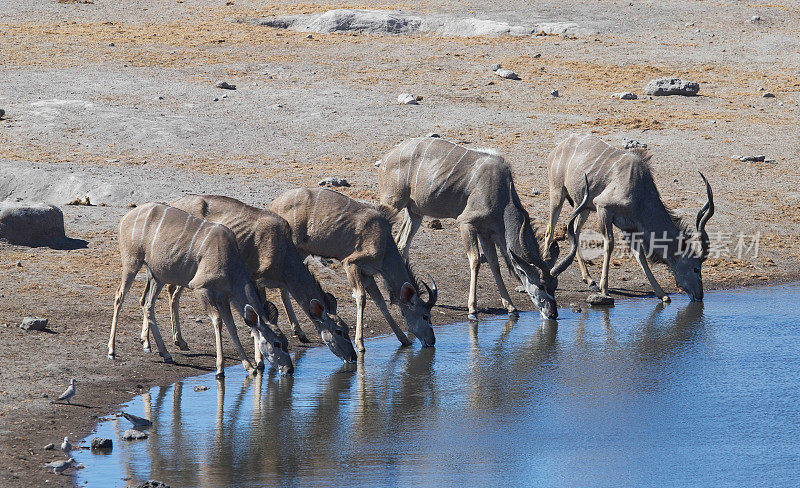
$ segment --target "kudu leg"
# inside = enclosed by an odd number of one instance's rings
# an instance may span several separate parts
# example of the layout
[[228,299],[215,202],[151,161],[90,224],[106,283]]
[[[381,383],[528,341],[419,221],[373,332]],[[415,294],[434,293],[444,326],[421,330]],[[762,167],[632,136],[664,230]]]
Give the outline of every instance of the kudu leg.
[[645,251],[640,245],[638,249],[634,250],[634,254],[636,259],[646,276],[657,297],[658,297],[663,301],[668,303],[672,300],[669,297],[660,286],[656,280],[647,262]]
[[180,325],[179,308],[179,301],[184,287],[173,285],[167,285],[167,291],[170,303],[170,314],[173,338],[174,345],[178,346],[180,350],[184,351],[189,350],[188,344],[186,342],[182,337]]
[[[220,301],[218,304],[218,308],[223,322],[229,334],[240,357],[243,366],[246,371],[251,374],[256,374],[257,370],[250,361],[246,354],[240,341],[234,320],[231,311],[229,303],[226,301]],[[261,350],[256,346],[259,351]]]
[[142,319],[143,321],[140,336],[140,342],[144,352],[152,352],[149,340],[149,327],[148,308],[147,303],[150,292],[152,276],[148,270],[147,275],[147,280],[141,297],[140,298],[140,306],[142,310]]
[[305,333],[301,328],[298,320],[293,308],[288,291],[282,287],[280,291],[283,307],[290,323],[292,336],[296,337],[301,343],[308,343],[310,342]]
[[470,223],[461,223],[459,227],[464,244],[470,267],[470,286],[468,298],[468,316],[469,320],[477,320],[477,280],[480,263],[480,256],[477,237],[478,235],[476,228]]
[[364,288],[360,278],[360,270],[356,264],[345,263],[345,269],[352,292],[352,295],[356,302],[356,320],[355,347],[358,352],[364,352],[365,350],[363,339],[363,322],[364,308],[366,304],[366,297]]
[[149,280],[147,288],[147,294],[144,298],[143,309],[146,324],[143,326],[143,330],[149,329],[152,333],[159,353],[164,359],[165,363],[173,363],[173,360],[166,348],[156,322],[155,311],[155,301],[163,286],[164,285],[156,280],[148,273]]
[[395,334],[397,338],[403,346],[409,346],[413,343],[397,324],[392,316],[376,283],[374,277],[362,274],[361,278],[364,288],[381,312]]
[[111,327],[108,344],[108,349],[107,356],[112,360],[115,356],[115,339],[120,310],[126,296],[133,282],[139,269],[127,268],[123,270],[123,277],[115,295],[114,303],[114,307]]
[[[576,256],[578,262],[579,268],[581,272],[583,281],[587,284],[592,291],[599,291],[599,288],[593,278],[591,278],[587,265],[582,255],[580,246],[577,247]],[[583,211],[575,221],[573,227],[576,237],[579,237],[581,231],[589,216],[589,211]]]
[[478,239],[494,278],[500,295],[503,307],[508,311],[509,315],[518,315],[518,311],[512,302],[502,277],[499,265],[495,242],[487,239],[478,234]]
[[563,188],[557,193],[550,187],[550,208],[548,224],[546,230],[544,240],[544,248],[545,252],[548,250],[553,239],[556,225],[565,200],[565,192]]
[[610,259],[614,248],[612,222],[611,216],[609,214],[603,207],[598,207],[597,210],[598,218],[601,224],[601,228],[604,241],[603,263],[600,287],[600,292],[604,295],[608,295],[608,286]]

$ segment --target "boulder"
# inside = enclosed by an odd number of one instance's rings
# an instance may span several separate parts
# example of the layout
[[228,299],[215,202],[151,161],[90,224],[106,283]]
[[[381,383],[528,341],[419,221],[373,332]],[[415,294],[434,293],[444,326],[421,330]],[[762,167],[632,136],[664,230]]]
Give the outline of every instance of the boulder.
[[113,443],[111,439],[97,437],[92,439],[91,444],[91,450],[111,450],[113,447]]
[[644,89],[645,94],[653,96],[663,96],[674,95],[693,96],[698,94],[700,88],[699,83],[691,81],[684,80],[677,78],[661,78],[650,81]]
[[635,100],[639,97],[634,93],[630,92],[618,92],[613,94],[612,93],[611,98],[615,98],[623,100]]
[[0,202],[0,239],[13,244],[35,247],[55,245],[63,243],[66,239],[64,227],[63,213],[59,208],[53,205],[41,203],[30,203]]
[[48,319],[44,318],[34,317],[24,317],[22,321],[19,326],[22,330],[43,330],[47,328],[48,323]]
[[587,303],[594,307],[614,306],[614,299],[608,295],[604,295],[600,293],[595,293],[588,296]]
[[149,436],[149,433],[133,429],[127,429],[123,434],[122,439],[130,441],[131,440],[147,439]]

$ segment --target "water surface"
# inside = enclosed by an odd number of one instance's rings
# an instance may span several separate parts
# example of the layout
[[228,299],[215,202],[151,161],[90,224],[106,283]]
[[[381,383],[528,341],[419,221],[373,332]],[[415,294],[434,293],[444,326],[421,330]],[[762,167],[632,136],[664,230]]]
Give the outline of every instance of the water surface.
[[346,367],[324,348],[310,349],[297,359],[294,379],[266,375],[248,379],[240,365],[229,368],[224,382],[216,382],[213,373],[151,390],[123,407],[126,411],[154,419],[149,440],[126,442],[120,436],[130,425],[123,419],[101,422],[95,435],[115,440],[111,455],[77,454],[76,459],[88,467],[78,472],[77,484],[110,488],[156,478],[178,488],[201,487],[310,486],[496,486],[502,484],[540,486],[798,486],[800,482],[800,330],[800,284],[765,288],[707,293],[705,303],[691,303],[679,296],[665,306],[652,299],[621,301],[611,310],[561,311],[559,323],[542,321],[537,314],[525,314],[515,323],[504,318],[436,328],[436,348],[399,348],[395,337],[370,339],[364,363]]

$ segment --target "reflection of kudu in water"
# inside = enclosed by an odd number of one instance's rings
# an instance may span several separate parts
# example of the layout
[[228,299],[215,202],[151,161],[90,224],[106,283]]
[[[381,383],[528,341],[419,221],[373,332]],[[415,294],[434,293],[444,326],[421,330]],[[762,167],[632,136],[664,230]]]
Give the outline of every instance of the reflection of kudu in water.
[[407,262],[403,260],[391,236],[391,224],[379,210],[370,204],[354,200],[340,193],[325,189],[301,189],[289,190],[278,196],[270,206],[271,210],[286,219],[291,227],[295,244],[302,252],[340,260],[345,268],[357,307],[356,332],[355,336],[356,348],[360,351],[364,351],[363,334],[364,320],[363,316],[367,292],[378,307],[400,342],[405,345],[412,344],[392,317],[374,278],[377,274],[383,278],[390,295],[390,302],[398,304],[410,332],[416,336],[424,346],[434,346],[435,339],[430,320],[430,311],[436,301],[437,294],[435,282],[432,289],[422,282],[428,292],[428,301],[423,300],[420,295],[420,288]]
[[[148,203],[130,211],[119,221],[118,242],[122,259],[122,282],[115,296],[113,317],[108,345],[108,356],[114,359],[116,329],[122,303],[138,271],[145,265],[148,278],[148,292],[142,302],[144,322],[143,330],[151,329],[159,351],[167,363],[172,361],[156,325],[154,307],[155,299],[165,283],[193,289],[212,319],[216,342],[217,375],[224,375],[221,336],[221,329],[224,322],[248,373],[256,372],[239,341],[231,311],[231,305],[241,314],[253,334],[257,362],[263,354],[270,363],[283,372],[291,373],[293,369],[286,347],[286,338],[276,327],[277,309],[269,302],[262,303],[239,254],[234,234],[226,227],[197,218],[185,212],[162,204]],[[149,349],[148,338],[143,336],[144,346]]]
[[545,318],[557,318],[557,308],[554,294],[557,287],[557,276],[570,265],[577,247],[577,240],[573,238],[571,252],[556,264],[558,247],[555,243],[547,261],[543,257],[527,212],[522,205],[514,185],[510,168],[503,158],[492,150],[471,150],[439,138],[426,137],[408,140],[394,148],[379,161],[378,178],[381,204],[397,212],[405,210],[404,219],[396,239],[397,244],[407,259],[412,238],[419,228],[423,216],[457,219],[470,264],[470,288],[468,298],[469,319],[477,319],[477,277],[480,264],[479,244],[494,277],[503,305],[511,315],[517,313],[501,276],[496,249],[500,251],[508,267],[522,283],[534,304]]
[[[555,148],[548,157],[548,167],[550,194],[550,216],[544,245],[551,241],[560,210],[566,198],[571,204],[584,190],[584,176],[588,174],[590,202],[573,226],[577,235],[592,210],[597,213],[604,242],[604,257],[599,290],[606,295],[608,288],[608,273],[611,254],[613,250],[613,225],[621,229],[635,256],[657,296],[665,301],[670,300],[654,278],[646,259],[667,264],[675,277],[677,285],[687,293],[692,300],[703,300],[701,265],[708,256],[709,238],[705,228],[707,221],[714,215],[714,205],[711,187],[704,176],[700,174],[706,187],[707,201],[696,216],[695,237],[687,224],[665,206],[656,187],[649,163],[651,156],[644,150],[623,150],[611,146],[595,136],[572,134]],[[579,250],[577,257],[584,281],[597,289]]]
[[[292,328],[292,334],[302,342],[309,342],[300,327],[289,297],[290,293],[313,323],[323,341],[336,356],[348,362],[355,362],[356,354],[348,335],[347,326],[336,315],[337,303],[333,295],[324,292],[319,283],[305,266],[292,240],[291,230],[287,222],[275,213],[247,205],[233,198],[210,195],[187,195],[173,202],[172,206],[200,218],[223,225],[233,231],[240,252],[251,278],[258,288],[262,300],[266,301],[264,288],[280,288],[282,302]],[[182,349],[189,349],[180,334],[179,315],[179,299],[182,288],[171,284],[168,288],[170,301],[174,340]]]

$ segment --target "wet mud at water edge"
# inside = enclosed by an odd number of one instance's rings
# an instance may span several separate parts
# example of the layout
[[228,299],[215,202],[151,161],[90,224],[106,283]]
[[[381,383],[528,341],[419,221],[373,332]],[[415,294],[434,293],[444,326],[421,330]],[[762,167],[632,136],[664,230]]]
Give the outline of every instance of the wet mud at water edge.
[[346,367],[322,348],[310,349],[298,357],[295,377],[246,377],[240,365],[229,368],[224,382],[208,374],[150,390],[122,407],[125,411],[154,420],[148,440],[124,441],[120,436],[131,425],[122,418],[103,421],[93,436],[113,438],[112,453],[103,456],[80,450],[74,458],[87,466],[76,475],[77,486],[130,486],[152,478],[180,487],[320,486],[341,485],[356,480],[360,486],[483,485],[609,486],[796,485],[800,479],[800,400],[798,391],[800,334],[796,321],[800,307],[800,284],[708,293],[705,303],[692,303],[682,297],[667,305],[648,300],[628,300],[610,309],[568,314],[558,322],[543,322],[536,313],[525,313],[517,322],[500,319],[438,327],[436,348],[398,348],[393,337],[369,339],[364,361]]

